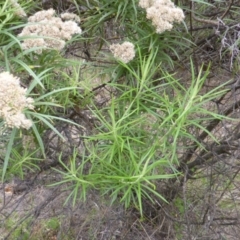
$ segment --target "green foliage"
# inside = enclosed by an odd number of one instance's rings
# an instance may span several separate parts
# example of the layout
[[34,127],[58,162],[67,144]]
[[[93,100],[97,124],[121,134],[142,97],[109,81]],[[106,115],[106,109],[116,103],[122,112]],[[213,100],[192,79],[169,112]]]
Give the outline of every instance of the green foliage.
[[[156,51],[151,51],[148,57],[143,57],[139,48],[139,63],[137,67],[121,63],[128,73],[129,84],[109,84],[109,86],[117,88],[119,92],[117,98],[113,98],[107,107],[100,110],[95,107],[92,112],[99,122],[96,135],[90,136],[86,142],[90,155],[84,155],[78,167],[76,155],[70,160],[70,167],[61,162],[66,171],[57,171],[63,174],[64,180],[56,184],[72,182],[74,186],[70,196],[75,203],[80,190],[81,197],[85,200],[87,188],[93,187],[112,197],[112,202],[118,199],[127,207],[133,204],[143,215],[142,204],[143,198],[149,198],[153,203],[155,197],[167,202],[157,190],[156,185],[160,180],[173,178],[179,175],[176,170],[178,163],[178,153],[181,143],[190,139],[198,144],[200,148],[204,148],[190,132],[196,130],[205,132],[215,139],[202,123],[207,120],[223,118],[220,114],[205,110],[204,104],[221,95],[227,90],[221,90],[224,85],[220,86],[214,90],[202,95],[200,91],[206,79],[208,72],[195,76],[192,66],[192,83],[187,89],[173,76],[162,71],[155,61]],[[154,79],[154,73],[158,71],[162,72],[163,78]],[[88,168],[87,174],[83,172]],[[157,87],[153,82],[158,82]]]
[[[8,171],[8,173],[11,173],[11,175],[17,176],[21,178],[22,179],[24,179],[25,174],[25,170],[29,170],[29,172],[39,170],[39,163],[43,160],[40,158],[35,157],[38,155],[39,155],[39,149],[36,149],[36,150],[25,148],[27,149],[12,148],[8,166],[7,165]],[[9,176],[6,176],[6,178],[9,178]]]
[[17,226],[16,225],[16,219],[20,216],[15,215],[14,217],[9,218],[5,221],[4,226],[5,230],[8,232],[12,231],[14,225],[14,227],[16,227],[13,231],[9,239],[11,240],[18,239],[20,238],[24,240],[28,240],[30,236],[30,232],[27,228],[28,224],[30,220],[27,220],[23,222]]
[[[14,27],[7,27],[4,21],[1,25],[7,29],[5,30],[0,30],[5,32],[8,37],[8,41],[0,50],[4,58],[0,58],[0,67],[11,72],[15,75],[21,78],[21,83],[24,86],[28,86],[27,94],[34,98],[34,111],[25,110],[25,113],[27,117],[33,121],[33,126],[29,132],[35,136],[35,140],[41,151],[41,157],[46,158],[45,149],[42,137],[44,131],[49,128],[58,134],[63,139],[62,135],[58,132],[54,126],[54,122],[59,121],[64,121],[70,123],[71,121],[56,115],[57,108],[67,108],[73,105],[71,98],[68,98],[69,94],[75,96],[76,94],[77,85],[68,87],[68,81],[60,81],[58,76],[57,69],[67,68],[72,66],[74,67],[79,65],[79,63],[62,58],[60,54],[55,51],[46,52],[42,55],[40,57],[34,53],[34,49],[30,50],[21,51],[20,46],[20,42],[16,36],[12,37],[17,28],[23,27],[18,24],[16,28],[13,21],[12,23]],[[37,151],[30,153],[20,151],[19,153],[13,150],[17,140],[21,132],[18,128],[6,131],[2,131],[9,139],[5,150],[0,154],[4,154],[4,162],[2,171],[2,180],[3,180],[7,170],[9,162],[11,158],[17,159],[22,155],[22,160],[18,162],[18,167],[26,167],[25,162],[25,153],[33,159],[37,159],[40,157],[35,154]],[[14,174],[17,164],[14,168],[10,168]],[[20,171],[22,177],[24,171]],[[19,156],[16,158],[16,154]]]
[[46,224],[46,228],[53,230],[58,230],[60,226],[59,219],[57,218],[52,218],[48,220],[45,224]]
[[[143,216],[142,202],[145,197],[153,202],[156,198],[168,202],[161,194],[161,182],[182,175],[177,170],[180,164],[179,160],[180,152],[188,150],[186,143],[196,143],[200,150],[205,148],[193,132],[206,132],[214,141],[218,141],[207,128],[205,123],[211,120],[227,118],[214,111],[207,110],[205,105],[224,94],[226,83],[206,93],[201,92],[210,70],[195,72],[193,62],[189,58],[192,78],[190,82],[186,83],[169,72],[176,64],[176,60],[186,54],[193,45],[188,32],[183,24],[176,25],[172,31],[167,31],[160,35],[155,33],[155,29],[147,19],[145,11],[138,6],[138,0],[126,0],[82,1],[74,0],[75,12],[81,15],[81,26],[84,31],[83,35],[71,39],[63,51],[47,50],[40,54],[35,53],[36,48],[23,50],[21,44],[22,39],[18,37],[19,31],[28,23],[15,15],[15,10],[9,7],[9,1],[5,1],[0,10],[0,65],[1,71],[9,71],[20,78],[22,86],[27,87],[27,95],[34,98],[35,110],[27,110],[23,113],[34,122],[27,135],[33,135],[36,146],[36,151],[26,151],[20,140],[22,131],[18,129],[5,129],[4,122],[0,123],[0,130],[4,129],[5,136],[0,137],[5,146],[2,169],[2,182],[7,174],[19,174],[23,178],[25,169],[38,170],[38,160],[46,158],[45,147],[43,140],[44,133],[49,129],[62,138],[61,134],[56,128],[56,123],[63,121],[67,123],[76,124],[66,117],[65,113],[70,109],[89,109],[95,122],[94,130],[92,136],[85,136],[85,152],[81,153],[76,149],[69,158],[69,163],[59,160],[65,170],[55,169],[63,175],[63,180],[52,185],[67,183],[71,184],[72,191],[67,200],[72,199],[75,204],[79,195],[85,200],[88,188],[95,188],[103,194],[111,195],[112,202],[119,200],[127,207],[135,206]],[[136,58],[127,64],[114,59],[108,50],[110,44],[124,41],[125,39],[134,43],[136,52]],[[102,80],[106,86],[113,90],[106,105],[102,107],[96,103],[94,90],[91,86],[91,81],[95,78]],[[85,46],[90,46],[88,62],[79,58],[74,60],[72,56],[77,56],[79,49],[85,49]],[[28,2],[26,6],[26,11],[34,7]],[[87,88],[83,82],[90,82]]]
[[111,20],[119,25],[119,31],[123,31],[124,26],[126,22],[130,22],[132,24],[137,22],[137,17],[138,13],[137,4],[138,1],[134,0],[129,1],[127,0],[116,0],[118,1],[112,0],[108,1],[108,0],[102,1],[92,1],[80,2],[88,9],[84,14],[84,23],[83,25],[86,30],[96,36],[95,34],[98,33],[104,34],[104,27],[105,29],[104,23]]
[[177,198],[174,199],[174,207],[175,205],[181,215],[184,214],[185,209],[184,208],[184,203],[182,198],[177,197]]
[[[21,239],[26,240],[30,239],[37,240],[42,240],[47,239],[52,237],[57,236],[56,235],[60,228],[60,219],[54,217],[42,220],[37,223],[36,224],[31,230],[31,232],[28,228],[28,226],[31,222],[31,218],[24,221],[16,227],[17,219],[20,217],[18,215],[13,216],[7,219],[4,224],[4,231],[8,233],[8,232],[13,231],[9,238],[10,240]],[[71,239],[71,237],[69,236],[63,236],[65,237]],[[16,226],[14,230],[13,228]]]

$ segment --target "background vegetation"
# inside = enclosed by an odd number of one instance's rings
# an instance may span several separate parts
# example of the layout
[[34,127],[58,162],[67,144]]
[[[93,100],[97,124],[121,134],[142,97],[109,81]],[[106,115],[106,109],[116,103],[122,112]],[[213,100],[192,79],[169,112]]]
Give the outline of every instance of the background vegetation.
[[[0,154],[2,182],[1,189],[0,232],[4,239],[42,239],[233,239],[238,239],[239,227],[239,102],[239,46],[240,36],[239,15],[240,1],[207,1],[175,1],[175,5],[183,9],[185,16],[184,22],[174,25],[172,30],[157,34],[150,20],[146,20],[146,11],[138,5],[138,0],[101,0],[38,1],[18,0],[28,17],[19,17],[11,0],[0,1],[0,72],[8,71],[21,79],[21,86],[27,88],[27,94],[34,99],[35,110],[26,110],[25,115],[34,122],[30,130],[5,127],[3,118],[0,123]],[[34,48],[24,50],[21,45],[23,38],[17,36],[27,24],[27,18],[38,11],[54,8],[57,14],[69,12],[80,15],[82,34],[75,34],[61,51],[49,49],[37,54]],[[127,64],[115,58],[109,50],[110,44],[131,41],[135,47],[135,58]],[[33,196],[37,194],[41,196],[37,201]]]

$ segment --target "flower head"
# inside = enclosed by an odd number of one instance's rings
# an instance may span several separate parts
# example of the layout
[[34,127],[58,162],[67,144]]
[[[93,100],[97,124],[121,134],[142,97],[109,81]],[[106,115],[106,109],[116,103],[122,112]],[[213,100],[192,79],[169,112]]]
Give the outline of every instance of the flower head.
[[139,6],[146,9],[147,15],[147,19],[151,20],[153,25],[155,26],[156,30],[157,33],[161,33],[167,30],[171,30],[174,22],[180,23],[184,18],[185,17],[183,11],[179,8],[174,5],[174,3],[170,0],[140,0],[139,2]]
[[80,17],[78,15],[71,13],[62,13],[61,16],[62,19],[65,20],[73,20],[75,22],[80,23]]
[[[48,10],[40,11],[36,13],[32,16],[28,18],[29,25],[25,26],[19,36],[23,37],[28,37],[23,41],[22,45],[23,49],[27,49],[35,47],[40,47],[34,52],[41,53],[43,49],[49,49],[47,48],[53,49],[60,50],[64,48],[66,41],[71,39],[74,34],[81,34],[81,29],[76,22],[71,20],[64,21],[60,18],[54,16],[56,10],[50,9]],[[76,19],[76,21],[80,21],[80,19],[77,15],[73,14],[68,14],[64,13],[62,19],[68,19],[72,18]]]
[[1,84],[0,93],[0,117],[4,120],[6,125],[11,128],[15,127],[20,128],[24,128],[28,129],[30,128],[32,124],[31,120],[27,119],[23,113],[23,112],[25,108],[33,109],[34,108],[33,104],[34,100],[32,98],[28,98],[26,97],[26,93],[27,89],[21,88],[19,78],[15,77],[11,74],[8,72],[3,72],[1,73],[0,74],[0,86]]
[[10,4],[14,7],[15,11],[15,14],[20,17],[25,17],[27,16],[24,10],[19,4],[17,0],[10,0]]
[[145,9],[149,8],[152,4],[152,2],[155,0],[139,0],[139,5],[140,7]]
[[128,42],[124,42],[123,44],[114,44],[110,45],[110,51],[113,53],[114,57],[120,60],[125,63],[127,63],[132,60],[135,56],[134,45],[132,43]]

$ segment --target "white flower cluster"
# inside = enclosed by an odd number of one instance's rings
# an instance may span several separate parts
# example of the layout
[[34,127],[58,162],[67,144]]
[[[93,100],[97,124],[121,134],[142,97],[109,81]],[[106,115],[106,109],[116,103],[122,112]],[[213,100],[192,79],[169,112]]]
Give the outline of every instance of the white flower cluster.
[[17,0],[10,0],[10,4],[12,5],[15,10],[15,14],[20,17],[25,17],[27,16],[25,12],[21,6],[19,4]]
[[80,17],[78,15],[71,13],[62,13],[61,16],[62,19],[65,20],[72,20],[78,23],[80,23]]
[[153,3],[155,0],[139,0],[139,6],[142,8],[146,9],[150,7]]
[[113,54],[115,58],[120,60],[125,63],[127,63],[132,60],[135,56],[135,54],[134,45],[132,43],[128,42],[125,42],[121,44],[114,44],[110,45],[110,50]]
[[156,27],[156,31],[157,33],[161,33],[167,30],[171,30],[174,22],[180,23],[184,18],[185,17],[183,12],[181,8],[176,7],[172,1],[170,0],[140,0],[139,2],[139,6],[145,9],[146,9],[147,15],[147,19],[151,20],[153,25]]
[[76,21],[79,23],[80,19],[77,15],[68,13],[62,14],[64,19],[74,19],[75,21],[70,20],[66,21],[62,21],[62,19],[58,17],[54,17],[56,10],[50,9],[48,10],[40,11],[36,13],[32,16],[28,18],[29,24],[23,28],[22,32],[18,35],[21,37],[30,37],[23,41],[22,45],[23,49],[27,49],[35,47],[39,47],[41,48],[35,51],[38,53],[42,53],[42,49],[47,49],[47,48],[59,50],[63,49],[67,40],[70,40],[74,34],[81,34],[82,30],[77,24]]
[[0,117],[4,120],[6,125],[11,128],[22,128],[29,129],[32,125],[32,124],[31,120],[27,119],[23,113],[23,110],[26,108],[32,109],[35,107],[31,104],[35,101],[31,98],[26,98],[26,93],[27,89],[25,89],[20,86],[20,82],[19,79],[8,72],[3,72],[1,73],[0,74],[0,87],[1,85],[0,92]]

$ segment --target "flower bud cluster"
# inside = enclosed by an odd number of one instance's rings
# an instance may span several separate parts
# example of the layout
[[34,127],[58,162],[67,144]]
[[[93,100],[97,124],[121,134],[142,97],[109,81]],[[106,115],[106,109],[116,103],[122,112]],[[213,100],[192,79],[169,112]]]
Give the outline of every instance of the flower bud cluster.
[[181,8],[176,7],[172,1],[170,0],[140,0],[139,2],[139,6],[145,9],[147,14],[147,19],[151,20],[153,25],[156,29],[156,33],[161,33],[167,30],[171,30],[173,27],[173,23],[175,22],[180,23],[184,18],[185,17],[183,12]]
[[[42,53],[42,49],[53,49],[60,50],[64,48],[66,41],[71,39],[74,34],[81,34],[82,30],[77,24],[76,22],[80,22],[80,18],[77,15],[68,13],[62,14],[62,19],[60,17],[55,17],[55,10],[49,9],[50,10],[45,10],[37,12],[32,16],[28,18],[29,24],[23,28],[22,32],[18,35],[21,37],[28,37],[23,41],[22,45],[23,49],[29,49],[35,47],[40,47],[36,51],[38,54]],[[63,19],[68,20],[66,21],[61,20]],[[73,21],[68,19],[73,19]]]
[[78,15],[71,13],[63,13],[59,16],[61,16],[61,19],[66,20],[71,20],[75,22],[80,23],[80,17]]
[[127,63],[132,60],[135,56],[135,54],[134,45],[132,43],[128,42],[125,42],[121,44],[114,44],[110,45],[110,50],[113,54],[115,58],[120,60],[125,63]]
[[28,98],[26,97],[26,93],[27,89],[25,89],[20,86],[20,82],[19,79],[8,72],[4,72],[0,73],[0,86],[1,84],[0,93],[0,117],[4,120],[6,125],[11,128],[22,128],[29,129],[32,125],[32,124],[31,120],[27,119],[23,113],[23,112],[25,108],[33,109],[34,108],[33,104],[34,100],[32,98]]
[[25,17],[27,16],[25,12],[21,6],[19,4],[17,0],[10,0],[10,3],[15,10],[15,14],[20,17]]

